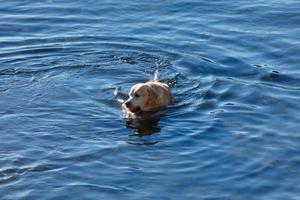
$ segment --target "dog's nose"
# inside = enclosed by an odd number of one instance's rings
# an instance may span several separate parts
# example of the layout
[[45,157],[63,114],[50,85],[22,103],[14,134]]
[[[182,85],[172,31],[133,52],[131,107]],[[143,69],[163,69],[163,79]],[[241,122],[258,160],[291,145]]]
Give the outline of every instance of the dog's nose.
[[125,101],[125,105],[127,108],[131,107],[131,103],[132,102],[128,101],[126,103]]

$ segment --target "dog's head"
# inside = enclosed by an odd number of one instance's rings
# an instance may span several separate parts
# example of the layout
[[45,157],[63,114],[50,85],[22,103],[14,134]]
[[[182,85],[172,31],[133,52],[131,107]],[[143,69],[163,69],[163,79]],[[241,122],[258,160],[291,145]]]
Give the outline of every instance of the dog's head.
[[129,93],[129,98],[128,100],[124,102],[124,106],[130,111],[134,113],[138,112],[139,111],[150,111],[157,108],[164,107],[170,104],[171,98],[170,91],[169,93],[169,88],[166,84],[157,82],[148,82],[146,83],[142,83],[134,85],[131,89]]

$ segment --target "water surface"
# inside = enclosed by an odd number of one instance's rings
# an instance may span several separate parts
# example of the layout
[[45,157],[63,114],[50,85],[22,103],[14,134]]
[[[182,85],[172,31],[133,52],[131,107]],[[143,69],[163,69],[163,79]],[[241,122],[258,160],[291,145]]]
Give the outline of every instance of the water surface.
[[[1,2],[0,9],[0,199],[190,199],[213,200],[299,199],[300,161],[299,113],[300,87],[300,33],[299,2],[295,0],[282,1],[278,0],[264,1],[178,1],[56,1],[16,0]],[[159,118],[144,121],[142,129],[126,121],[113,91],[120,87],[127,93],[132,85],[152,79],[158,69],[161,81],[178,80],[172,90],[174,102]]]

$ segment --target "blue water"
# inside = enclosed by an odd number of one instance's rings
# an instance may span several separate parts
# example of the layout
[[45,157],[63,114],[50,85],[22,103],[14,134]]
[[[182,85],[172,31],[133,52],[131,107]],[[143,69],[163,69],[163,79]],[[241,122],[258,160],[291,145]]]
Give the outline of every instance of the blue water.
[[[243,200],[296,200],[300,198],[300,114],[300,4],[299,0],[209,1],[178,0],[154,1],[107,1],[13,0],[0,3],[0,199],[152,199]],[[128,123],[114,94],[116,87],[127,93],[132,85],[149,80],[153,77],[157,69],[161,81],[176,80],[172,91],[175,102],[157,119],[150,119],[134,124]]]

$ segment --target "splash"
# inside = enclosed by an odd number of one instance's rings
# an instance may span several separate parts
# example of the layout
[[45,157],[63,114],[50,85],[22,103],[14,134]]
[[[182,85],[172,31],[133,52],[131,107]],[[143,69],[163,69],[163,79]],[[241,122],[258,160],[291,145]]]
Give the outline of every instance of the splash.
[[153,81],[158,82],[159,80],[159,67],[160,65],[159,60],[156,60],[155,65],[156,65],[156,69],[154,73],[153,80]]
[[123,103],[124,103],[127,98],[128,100],[128,95],[122,92],[122,88],[120,86],[116,88],[115,89],[114,94],[117,99],[118,102],[122,104]]
[[154,74],[153,81],[158,82],[159,80],[159,71],[160,70],[156,69]]

